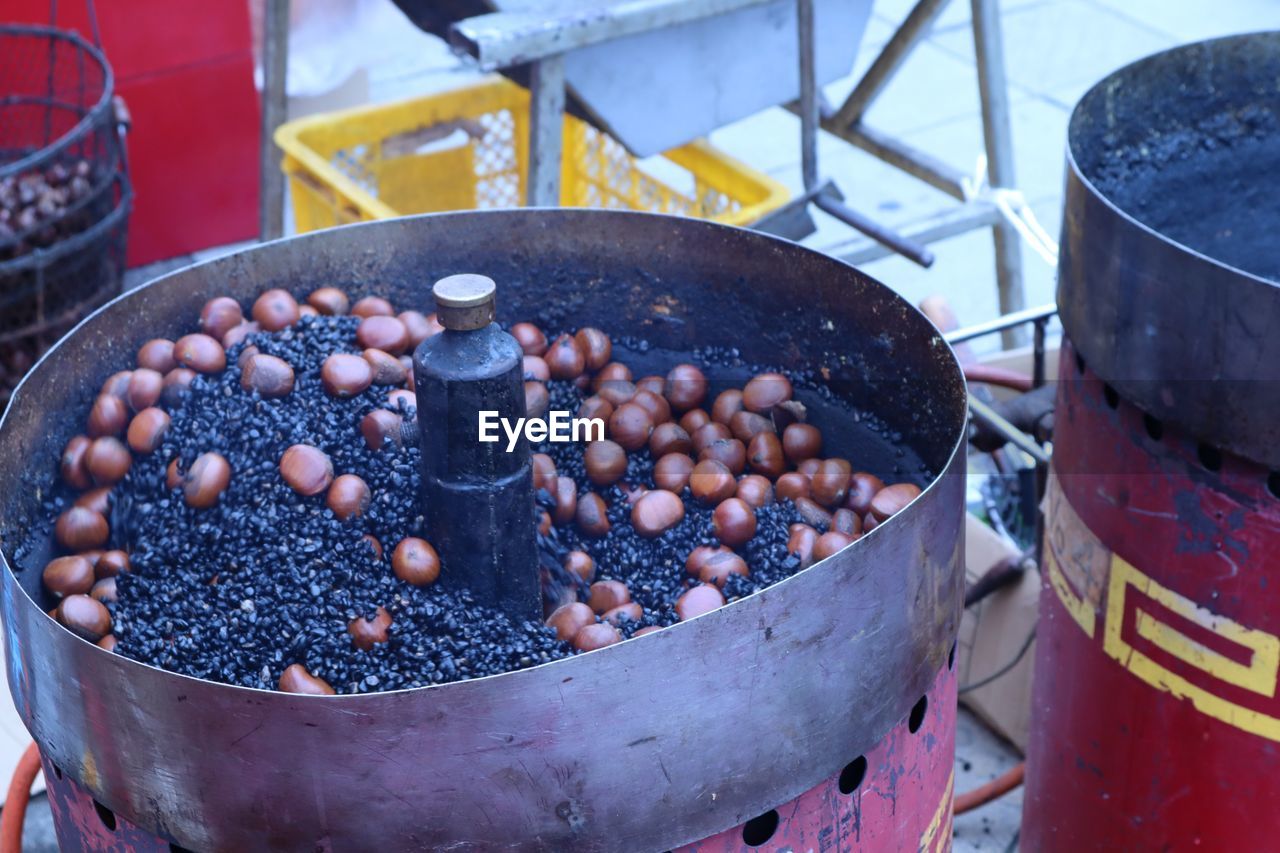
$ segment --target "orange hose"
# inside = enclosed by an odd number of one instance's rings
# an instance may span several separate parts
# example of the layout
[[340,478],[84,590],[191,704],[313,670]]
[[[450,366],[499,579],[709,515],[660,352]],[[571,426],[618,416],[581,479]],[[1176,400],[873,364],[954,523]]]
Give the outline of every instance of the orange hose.
[[21,853],[23,828],[32,785],[41,769],[40,753],[33,742],[23,754],[13,774],[3,807],[0,811],[0,853]]
[[954,815],[960,815],[998,798],[1021,785],[1023,781],[1025,772],[1025,761],[1013,767],[997,778],[972,790],[957,795],[954,802]]

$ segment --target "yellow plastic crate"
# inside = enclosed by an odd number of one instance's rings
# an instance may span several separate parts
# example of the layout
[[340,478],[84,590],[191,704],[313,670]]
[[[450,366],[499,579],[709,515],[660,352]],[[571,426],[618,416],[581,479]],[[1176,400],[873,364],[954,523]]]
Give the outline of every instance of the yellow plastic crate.
[[[470,86],[411,100],[306,117],[280,126],[274,138],[285,154],[281,168],[289,178],[297,231],[305,232],[348,223],[447,210],[520,207],[525,197],[528,156],[529,93],[501,77]],[[744,225],[783,205],[790,195],[783,185],[699,140],[640,163],[610,136],[571,116],[565,116],[561,200],[562,206],[628,209],[676,214]]]

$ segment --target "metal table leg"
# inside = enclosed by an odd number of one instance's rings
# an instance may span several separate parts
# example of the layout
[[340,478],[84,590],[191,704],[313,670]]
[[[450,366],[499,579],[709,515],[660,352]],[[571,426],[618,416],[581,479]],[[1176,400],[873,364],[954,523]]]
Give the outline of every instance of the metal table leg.
[[275,129],[285,121],[287,107],[286,92],[290,6],[290,0],[266,0],[263,27],[263,87],[261,99],[260,166],[260,195],[259,204],[260,238],[265,241],[279,238],[283,235],[284,181],[280,168],[280,157],[273,140]]

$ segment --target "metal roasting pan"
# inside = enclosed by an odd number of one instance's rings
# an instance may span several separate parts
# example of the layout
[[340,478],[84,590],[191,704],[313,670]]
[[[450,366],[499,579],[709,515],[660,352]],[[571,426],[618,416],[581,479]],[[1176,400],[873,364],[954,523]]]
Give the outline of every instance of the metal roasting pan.
[[[118,815],[194,850],[307,849],[423,849],[662,850],[712,835],[798,796],[876,743],[919,700],[949,658],[961,613],[964,498],[965,387],[954,355],[923,316],[893,291],[839,261],[767,235],[693,220],[647,214],[559,209],[450,213],[357,225],[274,242],[169,274],[97,311],[49,352],[22,383],[0,425],[0,529],[6,669],[18,710],[46,756]],[[740,347],[746,359],[794,368],[827,367],[836,393],[887,422],[938,475],[914,504],[840,554],[733,605],[637,640],[527,670],[441,686],[370,695],[311,697],[234,687],[176,675],[111,654],[72,635],[48,618],[38,572],[50,553],[44,545],[11,562],[19,540],[47,541],[50,523],[37,506],[55,482],[58,455],[107,375],[129,364],[145,339],[189,331],[206,299],[228,293],[246,304],[264,288],[280,286],[300,295],[327,282],[422,307],[433,279],[461,271],[486,273],[500,282],[500,316],[540,320],[549,328],[593,324],[677,350],[712,344]]]

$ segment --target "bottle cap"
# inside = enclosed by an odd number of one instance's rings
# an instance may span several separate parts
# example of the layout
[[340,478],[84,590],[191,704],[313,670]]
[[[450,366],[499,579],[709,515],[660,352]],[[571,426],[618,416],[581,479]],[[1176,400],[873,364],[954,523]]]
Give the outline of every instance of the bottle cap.
[[494,281],[486,276],[475,274],[457,274],[441,279],[434,284],[433,290],[436,306],[437,319],[444,328],[457,331],[473,330],[483,328],[494,321],[496,285]]

